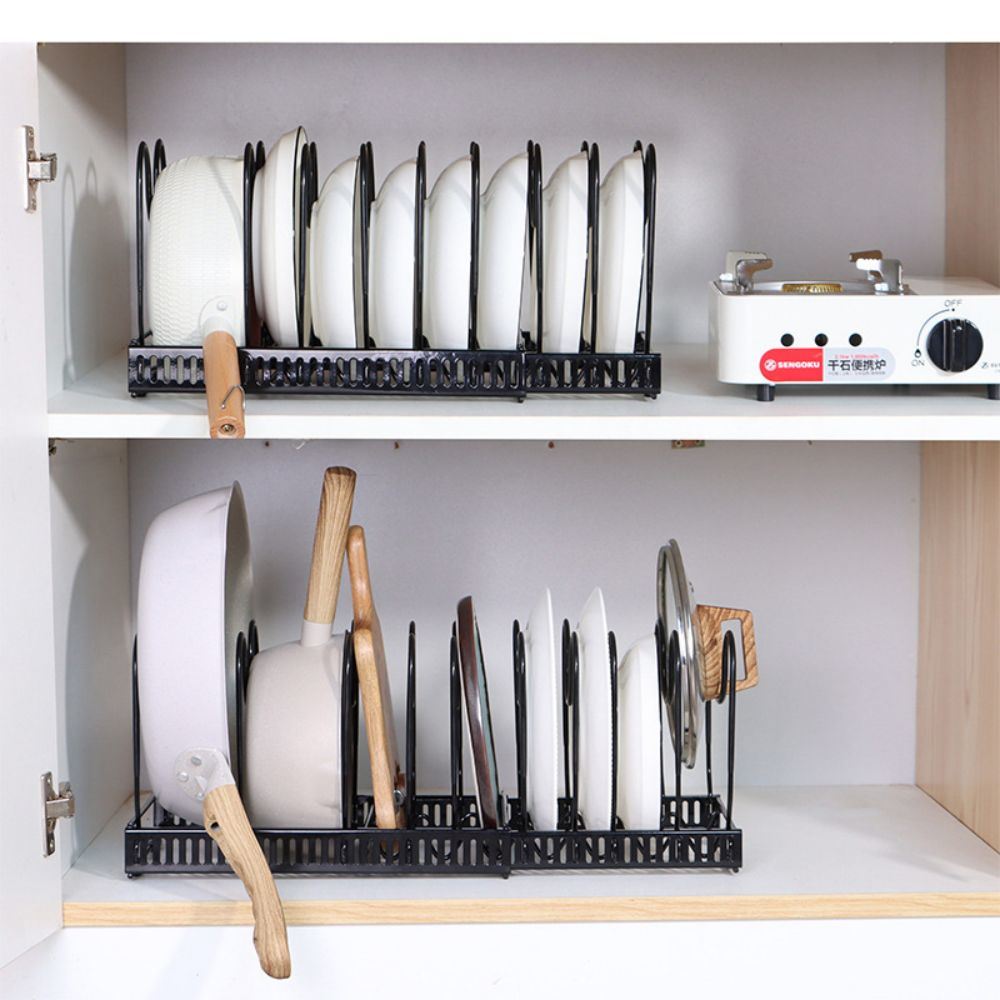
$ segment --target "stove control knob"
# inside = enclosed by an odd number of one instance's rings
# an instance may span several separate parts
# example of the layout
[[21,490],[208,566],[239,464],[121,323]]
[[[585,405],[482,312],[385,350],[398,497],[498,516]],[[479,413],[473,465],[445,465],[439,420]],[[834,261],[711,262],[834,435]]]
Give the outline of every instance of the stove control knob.
[[979,360],[983,351],[983,339],[981,333],[974,323],[964,319],[954,317],[941,320],[932,327],[927,340],[927,354],[936,367],[947,372],[962,372],[971,369]]

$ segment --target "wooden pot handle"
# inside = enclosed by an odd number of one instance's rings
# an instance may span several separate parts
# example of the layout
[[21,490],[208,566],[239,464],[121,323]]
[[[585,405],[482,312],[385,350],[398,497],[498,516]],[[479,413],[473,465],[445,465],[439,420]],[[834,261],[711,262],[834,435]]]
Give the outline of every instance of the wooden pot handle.
[[384,829],[398,829],[405,827],[406,817],[402,802],[405,792],[405,776],[401,766],[395,734],[391,693],[381,625],[374,604],[364,531],[362,527],[355,525],[348,530],[347,554],[354,615],[353,641],[361,699],[365,714],[377,827]]
[[284,913],[273,877],[248,819],[235,784],[224,784],[207,791],[203,805],[204,826],[244,885],[251,901],[254,923],[254,943],[263,972],[274,978],[282,979],[290,977],[291,964]]
[[355,627],[370,627],[376,614],[374,605],[364,529],[356,524],[349,529],[347,544],[349,574],[351,584]]
[[316,526],[304,617],[306,621],[327,626],[331,625],[335,616],[356,482],[356,473],[351,469],[343,467],[331,467],[325,471]]
[[203,342],[203,361],[210,436],[214,438],[245,438],[245,397],[241,382],[236,341],[228,331],[218,330],[206,335]]
[[752,612],[745,610],[703,605],[697,605],[693,617],[700,636],[702,651],[702,669],[701,678],[703,699],[710,700],[717,698],[721,690],[722,676],[722,660],[724,637],[723,625],[730,621],[738,621],[740,625],[745,671],[744,677],[737,680],[736,688],[737,692],[756,686],[758,679],[758,662]]

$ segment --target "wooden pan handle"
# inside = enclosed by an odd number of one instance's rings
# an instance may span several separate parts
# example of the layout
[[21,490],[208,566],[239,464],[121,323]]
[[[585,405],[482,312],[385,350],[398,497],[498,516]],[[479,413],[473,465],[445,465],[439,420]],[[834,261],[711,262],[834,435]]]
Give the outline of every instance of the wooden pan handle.
[[349,529],[347,541],[347,555],[352,594],[355,628],[369,628],[375,616],[375,612],[364,531],[361,526],[355,525]]
[[724,636],[723,625],[729,621],[738,621],[740,625],[745,671],[745,676],[737,681],[736,688],[738,692],[756,686],[758,679],[758,661],[752,613],[746,610],[725,608],[716,606],[698,605],[693,616],[700,635],[702,650],[702,694],[706,701],[717,698],[721,689],[722,677],[722,660]]
[[330,467],[325,472],[317,520],[304,616],[305,621],[330,626],[335,616],[356,482],[356,473],[351,469],[343,467]]
[[223,784],[207,792],[203,807],[204,826],[244,885],[250,898],[254,920],[254,943],[263,971],[275,979],[288,978],[292,970],[284,914],[273,877],[249,822],[235,784]]
[[404,828],[406,819],[402,803],[405,792],[405,776],[401,768],[395,735],[391,693],[381,625],[374,604],[364,530],[356,525],[349,528],[347,543],[347,554],[354,615],[354,647],[360,691],[365,714],[377,826],[382,829]]
[[399,762],[386,660],[384,650],[384,642],[377,622],[372,622],[373,627],[356,627],[353,636],[360,692],[364,709],[370,760],[373,794],[377,827],[381,829],[401,829],[405,827],[406,817],[403,801],[405,790],[405,777]]
[[211,438],[245,438],[245,400],[240,375],[236,341],[228,331],[218,330],[206,335],[203,342],[203,362],[210,434]]

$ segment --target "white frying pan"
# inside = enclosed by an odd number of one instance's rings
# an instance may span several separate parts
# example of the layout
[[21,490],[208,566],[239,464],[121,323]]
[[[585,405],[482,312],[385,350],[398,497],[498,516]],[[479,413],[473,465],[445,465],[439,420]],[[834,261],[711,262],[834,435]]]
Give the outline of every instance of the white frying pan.
[[202,822],[248,890],[255,919],[254,940],[263,970],[275,978],[286,978],[291,972],[283,911],[272,876],[246,816],[232,773],[236,743],[236,702],[235,659],[237,634],[248,627],[252,584],[248,522],[240,486],[235,484],[188,499],[158,515],[147,530],[141,559],[137,606],[139,699],[143,753],[153,794],[166,810],[191,822]]
[[211,437],[244,437],[244,402],[236,347],[245,343],[243,179],[243,158],[194,156],[176,161],[164,169],[156,184],[150,212],[147,281],[150,327],[154,346],[180,346],[203,345],[205,380]]

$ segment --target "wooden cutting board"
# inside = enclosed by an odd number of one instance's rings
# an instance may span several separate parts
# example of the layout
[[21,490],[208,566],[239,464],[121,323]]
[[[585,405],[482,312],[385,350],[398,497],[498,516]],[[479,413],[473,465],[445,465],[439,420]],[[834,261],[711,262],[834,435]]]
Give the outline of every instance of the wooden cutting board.
[[382,829],[396,829],[405,827],[405,776],[400,763],[395,734],[391,696],[381,627],[373,601],[364,530],[359,526],[352,526],[348,531],[347,556],[352,593],[354,616],[353,642],[360,690],[364,709],[371,766],[377,826]]

